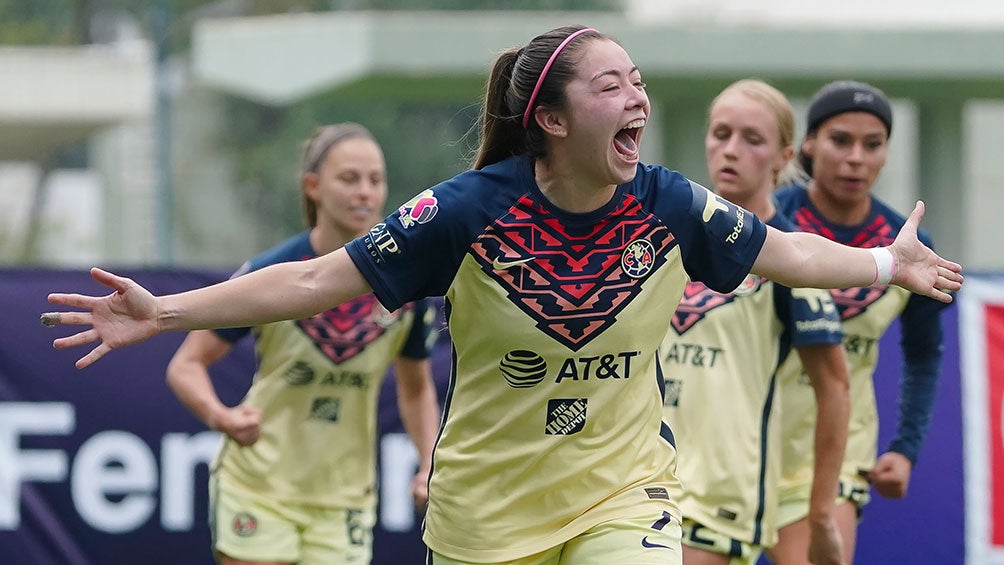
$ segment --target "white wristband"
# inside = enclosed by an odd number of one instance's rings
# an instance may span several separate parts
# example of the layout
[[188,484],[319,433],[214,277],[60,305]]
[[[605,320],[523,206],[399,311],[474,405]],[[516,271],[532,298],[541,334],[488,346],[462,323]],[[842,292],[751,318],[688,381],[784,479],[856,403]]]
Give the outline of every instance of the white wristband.
[[898,270],[892,252],[886,247],[877,247],[868,249],[871,254],[876,266],[876,277],[871,285],[888,285]]

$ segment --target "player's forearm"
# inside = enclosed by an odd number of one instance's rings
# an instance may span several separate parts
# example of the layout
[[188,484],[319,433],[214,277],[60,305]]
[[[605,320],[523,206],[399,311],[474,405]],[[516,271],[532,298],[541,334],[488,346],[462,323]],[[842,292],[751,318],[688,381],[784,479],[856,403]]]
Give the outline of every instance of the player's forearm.
[[912,463],[916,463],[932,418],[943,353],[943,331],[939,307],[932,308],[932,303],[914,295],[901,316],[902,335],[901,342],[904,358],[898,401],[898,425],[896,434],[889,446],[889,450],[902,454]]
[[839,483],[840,472],[845,453],[850,412],[849,383],[849,372],[842,344],[798,349],[814,389],[817,403],[817,415],[814,439],[814,468],[810,504],[810,521],[828,521],[832,516]]
[[877,270],[871,251],[841,245],[815,234],[798,232],[784,233],[769,227],[764,247],[754,263],[753,272],[792,288],[838,288],[870,285],[875,281]]
[[847,433],[847,412],[834,413],[820,408],[815,432],[813,481],[810,499],[809,521],[820,520],[827,520],[833,515],[836,495],[839,489],[839,476],[845,452]]
[[428,471],[431,467],[431,461],[432,453],[439,428],[440,416],[436,390],[431,379],[431,368],[428,376],[415,379],[409,385],[401,386],[401,375],[398,375],[399,382],[398,391],[398,406],[404,428],[415,445],[419,455],[419,461],[420,471]]
[[198,419],[210,429],[218,430],[218,424],[219,416],[226,408],[219,398],[212,383],[208,371],[204,365],[194,361],[172,360],[167,369],[167,383],[181,403]]
[[343,248],[327,255],[310,260],[276,264],[221,283],[187,292],[158,298],[158,322],[161,331],[255,326],[282,320],[305,318],[345,302],[370,290],[368,285]]
[[908,362],[904,366],[899,399],[899,423],[896,435],[888,449],[902,454],[915,464],[931,421],[936,396],[940,362],[940,352],[923,361]]

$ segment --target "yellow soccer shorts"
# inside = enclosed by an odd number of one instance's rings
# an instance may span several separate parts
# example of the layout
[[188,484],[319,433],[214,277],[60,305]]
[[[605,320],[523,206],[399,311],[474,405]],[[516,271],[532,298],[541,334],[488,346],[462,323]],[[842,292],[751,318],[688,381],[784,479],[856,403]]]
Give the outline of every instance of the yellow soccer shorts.
[[214,551],[242,561],[274,561],[313,565],[349,562],[363,564],[370,563],[372,555],[372,532],[375,522],[374,508],[360,509],[329,508],[303,504],[292,504],[276,501],[267,496],[252,493],[232,487],[214,477],[210,481],[210,523]]
[[[679,520],[668,513],[669,505],[661,515],[653,513],[649,516],[619,519],[601,523],[558,546],[527,557],[490,565],[601,565],[620,564],[645,565],[682,565],[681,530]],[[454,560],[434,552],[428,552],[427,565],[472,565],[467,562]]]
[[[808,517],[811,485],[805,485],[800,488],[783,489],[781,493],[778,511],[778,525],[779,529]],[[839,488],[835,504],[839,505],[849,501],[857,507],[857,512],[859,519],[863,511],[863,507],[870,502],[870,486],[866,480],[857,477],[853,478],[842,477],[839,482]]]
[[758,554],[759,548],[748,543],[737,540],[719,532],[706,527],[692,520],[685,518],[682,525],[682,543],[690,547],[730,557],[730,562],[734,565],[745,563],[753,563],[752,558]]

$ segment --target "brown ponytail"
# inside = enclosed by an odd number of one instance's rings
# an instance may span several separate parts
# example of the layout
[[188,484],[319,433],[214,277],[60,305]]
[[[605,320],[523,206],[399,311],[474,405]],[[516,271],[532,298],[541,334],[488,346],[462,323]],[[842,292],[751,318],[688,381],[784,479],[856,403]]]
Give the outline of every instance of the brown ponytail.
[[[529,154],[537,157],[546,154],[546,138],[540,128],[532,118],[524,129],[522,119],[537,81],[549,59],[561,43],[573,33],[585,29],[585,26],[564,26],[537,36],[523,48],[506,50],[497,57],[488,79],[482,104],[481,131],[478,150],[471,168],[480,169],[514,155]],[[565,106],[565,88],[574,75],[576,55],[587,41],[600,38],[610,39],[598,32],[590,30],[571,41],[558,55],[548,71],[533,105],[557,109]]]

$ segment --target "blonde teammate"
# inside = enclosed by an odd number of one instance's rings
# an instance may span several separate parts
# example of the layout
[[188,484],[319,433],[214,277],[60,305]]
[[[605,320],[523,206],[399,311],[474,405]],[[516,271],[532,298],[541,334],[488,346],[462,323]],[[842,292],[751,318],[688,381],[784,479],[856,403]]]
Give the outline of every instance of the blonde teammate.
[[[846,436],[849,407],[847,366],[841,343],[840,322],[828,291],[816,289],[793,289],[751,274],[735,289],[722,294],[697,281],[688,283],[660,353],[667,375],[666,418],[675,433],[680,455],[677,474],[685,487],[679,501],[684,519],[683,556],[688,565],[724,565],[751,560],[761,548],[775,544],[777,495],[781,458],[780,407],[777,395],[777,367],[793,347],[809,369],[820,408],[817,443],[816,497],[813,501],[813,551],[816,564],[841,564],[841,551],[833,515],[834,497]],[[790,103],[781,92],[760,80],[744,79],[729,86],[711,103],[705,145],[709,174],[719,195],[752,212],[769,225],[783,231],[795,231],[791,222],[776,212],[772,195],[780,174],[793,156],[794,119]]]

